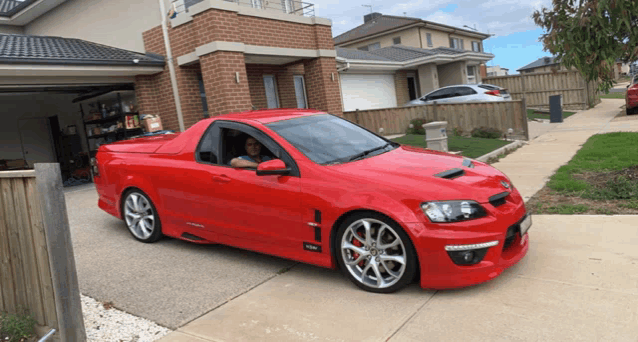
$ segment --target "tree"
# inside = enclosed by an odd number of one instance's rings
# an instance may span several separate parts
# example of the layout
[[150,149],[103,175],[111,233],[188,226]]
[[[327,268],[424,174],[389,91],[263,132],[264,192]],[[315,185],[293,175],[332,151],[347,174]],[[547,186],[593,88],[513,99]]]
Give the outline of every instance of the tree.
[[546,32],[540,37],[545,50],[556,56],[560,62],[568,68],[573,67],[579,70],[588,81],[600,80],[599,90],[606,92],[613,86],[613,67],[619,59],[625,62],[632,62],[638,60],[638,1],[634,0],[553,0],[552,9],[543,8],[532,15],[534,22]]

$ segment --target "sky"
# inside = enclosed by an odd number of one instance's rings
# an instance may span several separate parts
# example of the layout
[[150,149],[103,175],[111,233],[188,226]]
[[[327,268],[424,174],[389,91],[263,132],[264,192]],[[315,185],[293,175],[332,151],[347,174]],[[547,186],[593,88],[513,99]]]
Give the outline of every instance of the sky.
[[495,55],[494,60],[487,62],[488,66],[495,65],[510,69],[510,74],[517,73],[516,69],[523,67],[541,57],[551,55],[543,50],[542,44],[538,40],[543,31],[535,25],[531,17],[534,10],[551,5],[551,0],[412,0],[397,0],[393,1],[381,0],[303,0],[314,3],[315,16],[331,19],[333,23],[333,36],[336,36],[362,24],[364,15],[370,13],[370,5],[374,12],[391,15],[413,17],[461,28],[465,25],[475,28],[481,32],[495,35],[484,42],[484,50]]

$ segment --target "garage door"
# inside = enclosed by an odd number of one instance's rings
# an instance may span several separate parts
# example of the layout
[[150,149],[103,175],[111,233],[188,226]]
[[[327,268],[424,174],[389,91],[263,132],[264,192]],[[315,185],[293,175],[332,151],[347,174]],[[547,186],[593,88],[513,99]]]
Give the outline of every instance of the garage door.
[[344,103],[344,111],[348,111],[384,108],[397,107],[396,91],[394,78],[393,74],[374,75],[358,74],[341,74],[342,86],[342,95]]

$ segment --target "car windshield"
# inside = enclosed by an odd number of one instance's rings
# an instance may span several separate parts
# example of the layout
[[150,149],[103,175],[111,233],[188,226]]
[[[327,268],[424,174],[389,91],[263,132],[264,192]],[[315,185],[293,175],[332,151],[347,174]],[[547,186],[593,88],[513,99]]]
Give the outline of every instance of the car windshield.
[[303,117],[271,123],[266,125],[286,140],[315,163],[322,164],[342,163],[359,159],[385,152],[396,147],[395,143],[390,143],[378,136],[348,121],[328,114]]

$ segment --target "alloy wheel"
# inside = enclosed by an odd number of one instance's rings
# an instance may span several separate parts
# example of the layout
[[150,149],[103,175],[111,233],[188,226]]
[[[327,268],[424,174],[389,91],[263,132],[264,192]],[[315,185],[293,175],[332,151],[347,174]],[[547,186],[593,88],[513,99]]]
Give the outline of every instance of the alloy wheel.
[[125,220],[128,228],[134,236],[141,240],[148,240],[154,232],[155,226],[155,216],[149,200],[143,195],[137,192],[132,192],[127,197],[125,201],[124,210]]
[[343,261],[350,274],[360,283],[368,287],[379,289],[391,287],[401,279],[406,269],[406,264],[408,259],[405,246],[399,235],[391,226],[379,220],[368,218],[364,218],[356,221],[346,228],[341,241],[341,250]]

